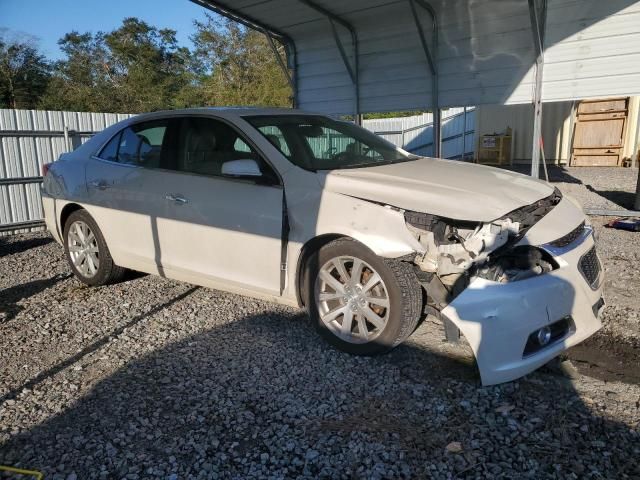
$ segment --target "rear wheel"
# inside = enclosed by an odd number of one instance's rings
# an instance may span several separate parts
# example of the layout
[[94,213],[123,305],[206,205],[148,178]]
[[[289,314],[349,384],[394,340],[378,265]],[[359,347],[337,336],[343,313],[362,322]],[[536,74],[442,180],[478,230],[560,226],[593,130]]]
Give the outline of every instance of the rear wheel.
[[324,246],[310,257],[306,270],[306,303],[309,313],[321,335],[333,345],[345,351],[355,354],[370,355],[388,351],[402,342],[413,332],[420,317],[422,301],[421,289],[410,265],[404,262],[379,257],[363,245],[350,239],[339,239]]
[[115,282],[122,278],[126,270],[114,264],[102,234],[92,217],[84,210],[76,210],[68,217],[64,229],[64,246],[67,259],[73,272],[79,280],[88,285],[94,286],[103,285]]

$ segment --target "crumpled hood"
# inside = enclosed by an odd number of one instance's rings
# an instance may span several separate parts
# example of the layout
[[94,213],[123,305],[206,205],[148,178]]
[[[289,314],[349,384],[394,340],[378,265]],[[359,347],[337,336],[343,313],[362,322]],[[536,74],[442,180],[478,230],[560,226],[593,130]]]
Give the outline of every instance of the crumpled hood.
[[546,183],[524,175],[500,169],[456,161],[423,158],[418,160],[389,165],[322,172],[320,180],[325,190],[382,203],[409,210],[432,214],[453,219],[485,222],[495,220],[516,209],[533,203],[552,194],[553,188]]

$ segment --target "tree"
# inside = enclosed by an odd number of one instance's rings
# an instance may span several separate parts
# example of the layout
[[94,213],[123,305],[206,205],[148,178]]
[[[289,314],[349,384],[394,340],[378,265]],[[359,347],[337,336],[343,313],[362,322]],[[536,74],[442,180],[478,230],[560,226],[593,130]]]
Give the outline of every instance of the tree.
[[287,107],[291,105],[291,90],[264,35],[259,32],[244,27],[227,19],[218,20],[208,15],[205,22],[195,21],[196,33],[191,37],[195,47],[194,56],[200,71],[204,102],[209,105],[251,105]]
[[66,58],[55,63],[53,75],[45,96],[42,101],[42,108],[53,110],[92,111],[116,111],[114,100],[115,88],[109,78],[108,53],[104,45],[102,34],[93,35],[89,33],[80,34],[74,31],[65,35],[58,43]]
[[46,88],[50,75],[50,65],[38,50],[33,39],[11,39],[5,34],[0,34],[0,108],[21,108],[30,109],[35,107]]
[[122,103],[138,111],[148,111],[174,107],[174,99],[190,80],[190,53],[188,49],[177,45],[176,32],[170,29],[157,29],[136,18],[126,18],[119,29],[104,36],[105,43],[111,54],[110,59],[109,71],[119,91],[119,97]]
[[264,35],[227,20],[219,20],[208,15],[204,22],[194,22],[196,31],[192,38],[195,47],[193,51],[178,45],[175,30],[157,28],[135,18],[126,18],[120,27],[110,32],[85,33],[69,32],[58,42],[65,57],[54,64],[51,80],[40,104],[42,109],[112,112],[142,112],[173,108],[224,105],[290,106],[291,90]]
[[120,28],[108,33],[98,32],[97,34],[72,32],[66,35],[58,42],[67,58],[56,63],[52,82],[42,105],[46,108],[86,111],[124,112],[143,112],[188,105],[193,98],[185,92],[194,85],[194,76],[191,71],[191,55],[188,49],[177,45],[176,31],[168,29],[158,29],[136,18],[125,18]]

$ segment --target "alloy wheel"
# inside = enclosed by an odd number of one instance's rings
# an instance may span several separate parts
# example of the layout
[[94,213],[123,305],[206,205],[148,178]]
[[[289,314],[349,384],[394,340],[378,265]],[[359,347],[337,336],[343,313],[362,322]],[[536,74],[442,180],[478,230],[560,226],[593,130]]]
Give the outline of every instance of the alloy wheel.
[[388,322],[390,310],[390,301],[386,286],[380,275],[369,264],[358,258],[351,256],[340,256],[330,260],[321,267],[316,279],[315,290],[316,307],[322,321],[332,333],[344,341],[351,343],[360,344],[374,341],[383,331]]
[[72,262],[75,267],[84,277],[89,278],[95,276],[99,268],[100,264],[99,250],[96,236],[87,223],[77,220],[69,227],[67,243],[69,254]]

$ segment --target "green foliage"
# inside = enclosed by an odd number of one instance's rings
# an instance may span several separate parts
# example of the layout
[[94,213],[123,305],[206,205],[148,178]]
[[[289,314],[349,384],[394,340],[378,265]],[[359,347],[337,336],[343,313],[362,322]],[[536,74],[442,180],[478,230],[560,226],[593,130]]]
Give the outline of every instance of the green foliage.
[[177,46],[176,32],[169,29],[158,29],[136,18],[126,18],[120,28],[108,33],[99,32],[95,34],[72,32],[64,36],[58,43],[67,58],[55,63],[53,77],[41,104],[42,108],[84,111],[124,112],[145,112],[181,106],[186,106],[184,93],[194,81],[191,54],[187,48]]
[[45,90],[50,76],[50,65],[38,51],[33,39],[11,39],[3,31],[0,35],[0,108],[15,108],[30,109],[35,108],[38,100]]
[[58,42],[64,54],[64,59],[53,63],[51,75],[38,91],[30,90],[30,102],[43,109],[58,110],[112,112],[143,112],[174,108],[233,105],[290,106],[291,90],[264,35],[226,20],[219,21],[208,15],[204,22],[194,22],[193,51],[177,45],[175,30],[156,28],[136,18],[126,18],[120,27],[110,32],[82,33],[74,31],[67,34]]
[[291,90],[264,35],[256,31],[245,28],[227,19],[217,20],[208,15],[206,22],[194,22],[197,31],[192,37],[195,47],[194,56],[201,74],[201,83],[204,103],[210,105],[250,105],[287,107],[291,105]]

